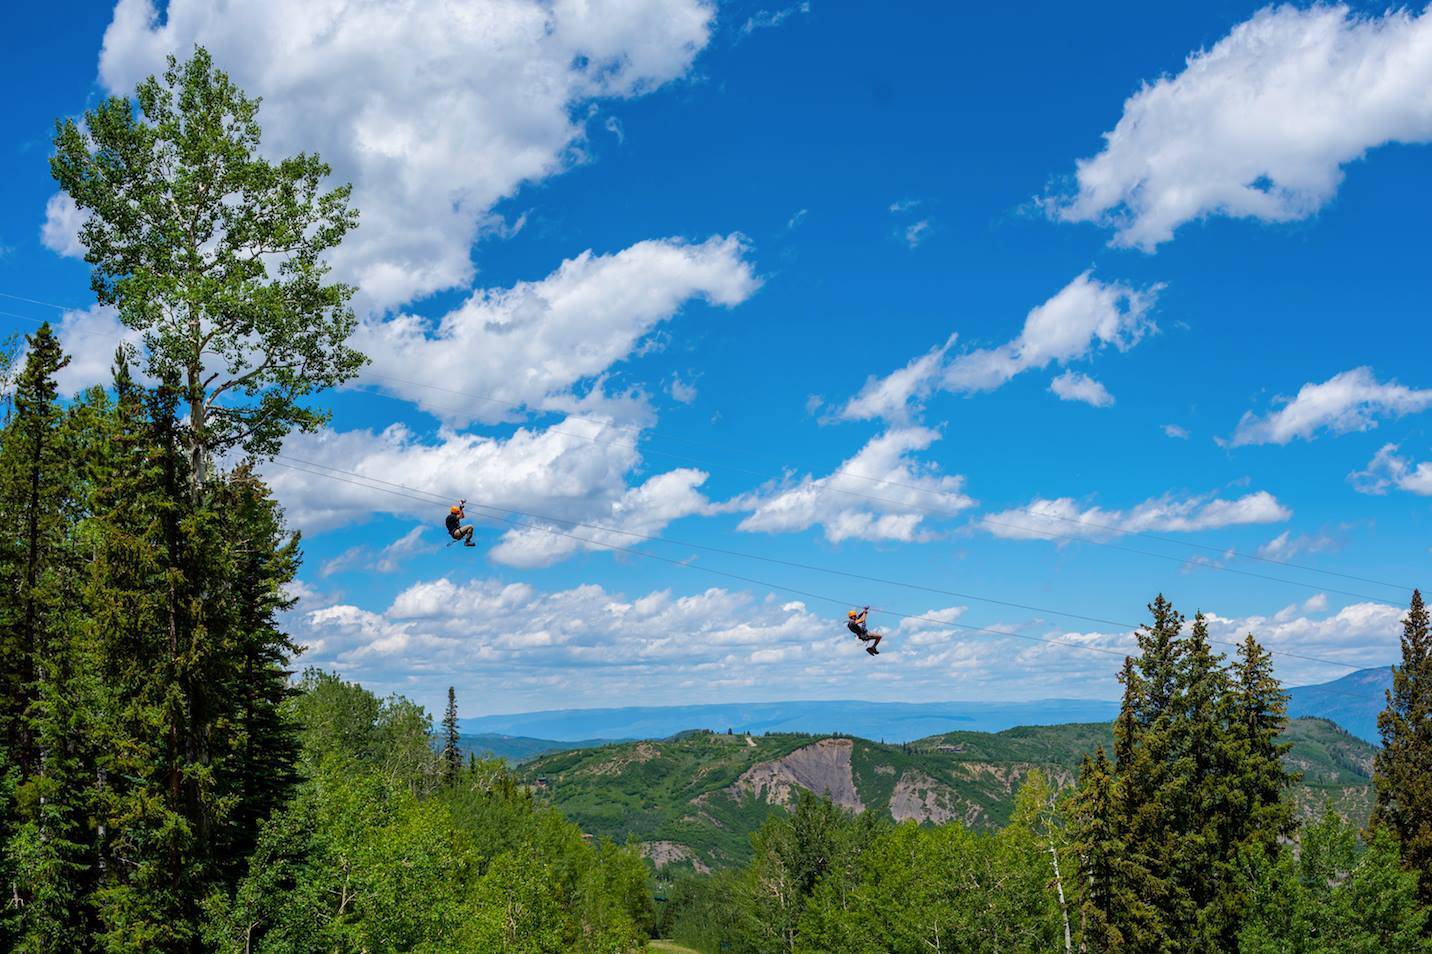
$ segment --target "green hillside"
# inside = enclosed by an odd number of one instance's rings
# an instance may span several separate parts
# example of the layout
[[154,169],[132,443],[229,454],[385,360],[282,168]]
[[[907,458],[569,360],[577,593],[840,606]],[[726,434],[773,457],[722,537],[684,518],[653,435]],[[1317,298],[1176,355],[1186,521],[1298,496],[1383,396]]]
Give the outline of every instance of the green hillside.
[[[616,744],[540,756],[521,767],[525,778],[585,831],[622,840],[633,835],[658,865],[689,864],[700,869],[737,863],[749,856],[749,836],[770,813],[781,812],[799,787],[825,794],[851,810],[870,809],[900,820],[939,823],[956,819],[978,829],[996,828],[1007,821],[1018,786],[1035,767],[1063,786],[1073,782],[1082,754],[1113,742],[1109,724],[1074,724],[1017,728],[997,733],[955,732],[933,736],[905,745],[889,745],[851,737],[786,734],[755,736],[691,732],[666,740]],[[1369,809],[1372,747],[1323,719],[1292,720],[1284,739],[1292,743],[1287,764],[1305,776],[1293,793],[1301,813],[1314,813],[1330,799],[1341,812],[1361,822]]]

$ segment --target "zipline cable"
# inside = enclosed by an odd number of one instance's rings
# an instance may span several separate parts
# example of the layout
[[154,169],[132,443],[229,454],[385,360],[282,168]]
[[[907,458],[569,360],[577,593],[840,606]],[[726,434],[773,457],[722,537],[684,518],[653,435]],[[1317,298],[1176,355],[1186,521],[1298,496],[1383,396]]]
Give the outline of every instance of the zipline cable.
[[[1386,602],[1386,598],[1321,585],[1304,581],[1292,580],[1214,563],[1199,563],[1200,567],[1282,584],[1374,602]],[[1065,538],[1132,554],[1183,564],[1187,562],[1184,558],[1145,550],[1122,546],[1108,541],[1086,540],[1059,534],[1053,531],[1043,531],[1020,527],[1028,532],[1047,534],[1050,539]],[[555,519],[536,513],[537,519]],[[614,528],[599,526],[593,528],[610,531]]]
[[[1227,558],[1246,559],[1406,591],[1412,587],[1217,546],[1179,539],[1148,531],[1135,530],[1016,506],[1005,511],[1022,513],[1038,519],[1064,522],[1108,532],[1121,536],[1136,536],[1219,554]],[[952,499],[950,508],[933,508],[914,501],[901,501],[869,496],[825,483],[825,488],[834,492],[904,508],[919,510],[933,516],[951,516],[967,506],[963,495],[885,478],[877,478],[837,468],[824,481],[839,476],[908,490],[933,497]],[[767,474],[727,462],[693,457],[638,444],[577,434],[554,426],[544,430],[597,444],[629,448],[712,469],[745,474],[765,481]],[[614,425],[612,421],[561,412],[544,411],[494,398],[369,371],[366,376],[488,402],[525,413],[562,413],[567,420],[579,420],[605,427],[628,429],[634,425]],[[1076,534],[1059,534],[983,517],[981,523],[1040,534],[1048,534],[1049,538],[1097,544],[1104,542]],[[390,390],[368,386],[364,392],[404,401]],[[363,388],[360,382],[344,386],[357,389]]]
[[[468,502],[471,507],[638,538],[649,541],[707,550],[737,557],[850,577],[866,581],[928,591],[1102,623],[1132,629],[1139,628],[1130,624],[957,593],[808,564],[765,557],[747,552],[715,547],[512,509]],[[278,455],[274,462],[289,469],[411,499],[425,504],[436,505],[451,500],[449,496],[297,458]],[[553,534],[589,544],[727,576],[760,586],[809,596],[848,606],[849,600],[830,597],[727,572],[563,532],[537,523],[517,521],[488,515],[487,519],[519,528]],[[1364,667],[1340,661],[1283,650],[1267,649],[1271,653],[1356,671]],[[1003,634],[1004,631],[972,626],[879,608],[897,617],[928,621],[979,632]],[[1118,653],[1098,647],[1019,635],[1023,637],[1058,645]],[[1210,643],[1238,648],[1241,644],[1233,641],[1209,639]]]
[[[1139,536],[1166,543],[1219,554],[1226,558],[1251,560],[1308,572],[1407,591],[1412,587],[1209,544],[1175,538],[1150,531],[1137,530],[1047,512],[1026,507],[1012,507],[1004,512],[1019,512],[1041,520],[1065,522],[1122,536]],[[909,490],[921,494],[952,499],[952,508],[933,508],[909,501],[899,501],[865,495],[826,483],[825,488],[834,492],[939,516],[952,516],[965,506],[965,496],[886,478],[877,478],[837,468],[824,481],[836,476]],[[366,376],[486,402],[524,413],[560,413],[568,420],[576,420],[619,429],[634,429],[636,425],[616,425],[613,421],[558,411],[547,411],[493,397],[369,371]],[[746,474],[765,481],[767,474],[724,461],[712,461],[628,442],[581,435],[551,427],[545,431],[597,444],[625,447],[710,468]],[[1107,543],[1076,534],[1059,534],[983,517],[980,523],[1043,535],[1047,539],[1061,539],[1098,545]],[[37,299],[0,292],[1,297],[71,312],[80,310]],[[402,401],[392,390],[370,387],[366,392]],[[663,439],[696,446],[713,447],[663,434]],[[3,315],[39,323],[39,319],[0,310]],[[1366,599],[1380,599],[1345,591],[1329,591]],[[1247,574],[1259,579],[1292,582],[1273,577]],[[363,390],[363,381],[345,386]],[[1154,555],[1144,551],[1127,549],[1131,554]],[[111,336],[85,332],[73,332],[107,338]],[[1298,584],[1317,589],[1316,584]]]

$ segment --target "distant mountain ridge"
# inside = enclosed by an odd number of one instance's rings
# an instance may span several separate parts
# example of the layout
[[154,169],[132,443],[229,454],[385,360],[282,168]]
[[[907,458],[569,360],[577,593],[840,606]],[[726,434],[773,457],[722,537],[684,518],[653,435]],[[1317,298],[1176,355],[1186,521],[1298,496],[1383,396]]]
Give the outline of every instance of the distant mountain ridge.
[[471,754],[481,758],[502,758],[515,765],[549,752],[590,748],[610,744],[614,740],[602,739],[591,739],[572,741],[565,741],[499,734],[465,734],[459,734],[459,747],[464,756]]
[[1391,687],[1392,673],[1390,665],[1359,670],[1327,683],[1290,688],[1289,715],[1294,718],[1306,716],[1332,720],[1353,735],[1372,744],[1380,744],[1376,718],[1386,704],[1385,692]]
[[712,704],[683,706],[556,710],[460,719],[463,734],[498,733],[558,740],[605,738],[616,739],[666,738],[684,730],[696,728],[756,734],[783,732],[821,733],[842,732],[898,743],[957,729],[973,731],[998,731],[1018,725],[1045,725],[1113,720],[1118,703],[1100,700],[1052,699],[1017,703],[946,702],[900,703],[836,700]]
[[[583,740],[662,739],[692,728],[755,734],[786,732],[850,734],[896,744],[956,730],[997,732],[1014,727],[1111,721],[1117,713],[1117,702],[1082,699],[1049,699],[1029,702],[999,703],[958,701],[910,703],[826,700],[553,710],[460,719],[462,733],[517,736],[568,744]],[[1290,715],[1331,719],[1365,742],[1377,742],[1376,717],[1384,704],[1384,690],[1391,684],[1389,667],[1360,670],[1330,683],[1290,688]]]

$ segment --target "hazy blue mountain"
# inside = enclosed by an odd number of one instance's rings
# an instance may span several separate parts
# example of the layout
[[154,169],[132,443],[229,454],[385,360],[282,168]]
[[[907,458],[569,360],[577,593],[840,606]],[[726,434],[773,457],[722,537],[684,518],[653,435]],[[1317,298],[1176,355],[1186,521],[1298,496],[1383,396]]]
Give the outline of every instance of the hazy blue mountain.
[[1290,688],[1289,714],[1294,717],[1310,716],[1327,719],[1337,723],[1354,736],[1377,745],[1380,741],[1377,730],[1377,715],[1386,705],[1385,692],[1391,685],[1391,668],[1386,666],[1357,671],[1328,683]]
[[463,733],[503,733],[559,740],[664,738],[684,730],[696,728],[759,734],[769,732],[845,733],[888,742],[903,742],[954,730],[994,732],[1020,725],[1044,725],[1111,720],[1117,712],[1116,701],[1054,699],[1015,703],[953,702],[925,703],[893,703],[841,700],[719,704],[686,706],[559,710],[460,719]]
[[557,740],[491,733],[472,734],[463,733],[459,737],[460,748],[465,756],[470,753],[482,757],[493,757],[504,758],[514,765],[552,751],[589,748],[607,744],[613,740],[607,739]]
[[[767,732],[842,733],[895,743],[958,730],[995,732],[1021,725],[1047,725],[1111,720],[1117,713],[1116,701],[1053,699],[1017,703],[961,702],[899,703],[834,700],[555,710],[467,718],[459,721],[466,741],[481,734],[492,752],[517,760],[557,748],[589,747],[605,741],[662,738],[690,728],[761,734]],[[1384,691],[1390,683],[1390,669],[1386,667],[1358,671],[1329,683],[1290,688],[1290,716],[1332,719],[1356,737],[1376,743],[1376,716],[1385,703]]]

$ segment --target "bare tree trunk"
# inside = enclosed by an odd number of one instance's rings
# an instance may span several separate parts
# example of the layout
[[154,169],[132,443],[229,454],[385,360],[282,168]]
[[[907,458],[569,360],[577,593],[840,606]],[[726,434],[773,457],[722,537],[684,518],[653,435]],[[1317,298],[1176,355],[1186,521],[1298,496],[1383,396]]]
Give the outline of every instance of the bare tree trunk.
[[1066,954],[1072,954],[1072,943],[1070,923],[1057,852],[1052,836],[1049,842],[1049,850],[1052,860],[1057,893],[1063,926],[1064,936],[1064,942]]

